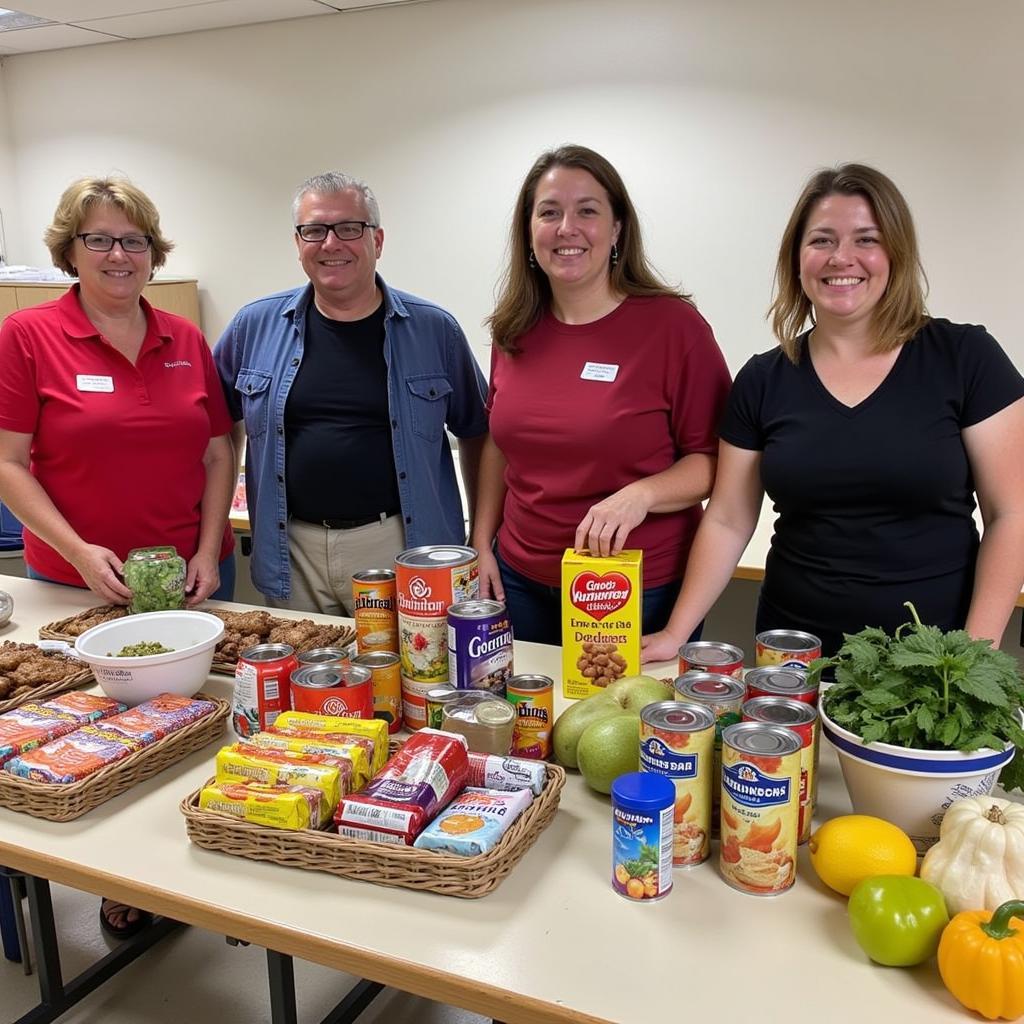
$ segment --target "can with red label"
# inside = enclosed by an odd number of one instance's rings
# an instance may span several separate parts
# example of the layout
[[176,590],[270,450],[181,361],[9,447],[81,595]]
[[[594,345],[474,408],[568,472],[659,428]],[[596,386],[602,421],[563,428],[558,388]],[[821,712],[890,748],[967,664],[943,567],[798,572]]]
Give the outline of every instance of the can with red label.
[[293,672],[291,678],[292,708],[297,711],[335,717],[370,719],[374,717],[373,704],[372,674],[370,669],[361,665],[342,666],[335,665],[301,667]]
[[290,645],[281,643],[262,643],[243,650],[236,665],[232,704],[232,724],[237,735],[244,738],[264,730],[273,724],[279,714],[291,708],[290,695],[290,677],[298,665],[294,650]]
[[817,683],[809,683],[805,670],[796,668],[781,668],[774,666],[765,666],[749,670],[744,678],[747,688],[747,699],[763,696],[775,696],[788,698],[817,706],[819,688]]
[[510,677],[507,686],[507,700],[515,706],[517,716],[514,725],[511,755],[535,759],[547,759],[551,752],[551,732],[554,720],[553,681],[551,677],[539,674],[521,674]]
[[691,671],[704,671],[742,678],[744,653],[739,647],[718,641],[690,641],[679,648],[679,676]]
[[476,599],[453,604],[448,609],[448,659],[450,684],[461,690],[486,690],[500,697],[506,696],[506,684],[513,671],[513,637],[511,623],[504,603],[493,599]]
[[780,629],[758,633],[755,638],[756,646],[755,663],[757,667],[770,666],[804,668],[821,655],[821,640],[812,634],[796,630],[784,630]]
[[403,721],[400,664],[400,657],[395,653],[380,651],[369,651],[352,659],[352,665],[368,668],[372,672],[373,717],[385,720],[388,724],[388,733],[394,733],[400,730]]

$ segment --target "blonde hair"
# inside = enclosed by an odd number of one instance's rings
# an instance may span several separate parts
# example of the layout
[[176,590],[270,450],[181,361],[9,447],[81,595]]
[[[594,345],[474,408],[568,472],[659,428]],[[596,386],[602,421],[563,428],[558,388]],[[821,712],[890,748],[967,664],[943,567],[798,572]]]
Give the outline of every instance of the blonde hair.
[[882,244],[890,260],[889,278],[884,294],[872,312],[872,324],[875,334],[875,352],[891,351],[910,339],[928,319],[925,303],[927,280],[921,263],[913,220],[908,204],[894,183],[880,171],[862,164],[848,163],[817,171],[807,182],[785,228],[780,245],[775,274],[774,298],[768,312],[774,333],[786,355],[795,363],[800,357],[799,337],[808,321],[813,321],[813,308],[802,287],[800,279],[800,250],[810,212],[819,201],[833,194],[863,197],[871,207],[880,229]]
[[72,275],[76,275],[76,269],[70,261],[69,254],[74,241],[90,209],[97,204],[106,204],[116,207],[145,234],[151,238],[152,267],[154,271],[163,266],[174,245],[161,233],[157,209],[149,197],[125,178],[82,178],[69,185],[61,196],[51,224],[45,231],[43,239],[50,253],[54,266]]

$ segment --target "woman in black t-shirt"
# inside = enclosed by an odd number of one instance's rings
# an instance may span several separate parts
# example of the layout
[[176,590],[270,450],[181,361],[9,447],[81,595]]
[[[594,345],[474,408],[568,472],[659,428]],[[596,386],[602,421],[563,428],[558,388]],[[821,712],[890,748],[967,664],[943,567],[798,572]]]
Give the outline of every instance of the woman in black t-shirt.
[[[712,498],[692,548],[683,588],[666,629],[644,638],[644,661],[668,660],[724,589],[756,526],[765,491],[778,513],[758,607],[756,629],[797,628],[820,635],[826,655],[838,649],[843,634],[878,625],[890,632],[909,618],[902,602],[912,600],[924,621],[1000,641],[1024,580],[1024,379],[984,328],[928,317],[924,307],[924,284],[913,223],[905,200],[889,179],[871,167],[849,164],[815,174],[805,188],[784,232],[776,270],[776,295],[771,311],[779,348],[752,358],[738,375],[721,428],[718,470]],[[974,523],[975,494],[985,528],[981,539]]]

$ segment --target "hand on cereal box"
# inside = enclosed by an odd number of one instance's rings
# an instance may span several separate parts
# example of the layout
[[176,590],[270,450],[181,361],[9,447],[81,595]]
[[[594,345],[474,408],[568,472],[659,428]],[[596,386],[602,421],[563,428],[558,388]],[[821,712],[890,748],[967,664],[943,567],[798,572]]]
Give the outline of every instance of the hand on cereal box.
[[592,554],[606,557],[619,554],[624,548],[630,532],[646,518],[650,505],[644,489],[639,481],[623,488],[591,507],[577,528],[574,546],[577,551],[589,550]]

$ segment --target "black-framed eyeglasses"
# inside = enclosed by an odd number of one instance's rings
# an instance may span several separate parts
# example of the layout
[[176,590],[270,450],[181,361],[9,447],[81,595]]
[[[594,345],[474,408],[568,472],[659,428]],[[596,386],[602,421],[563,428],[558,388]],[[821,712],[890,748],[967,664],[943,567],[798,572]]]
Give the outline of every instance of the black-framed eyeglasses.
[[314,243],[320,243],[326,240],[329,231],[333,231],[337,238],[341,240],[350,241],[361,238],[366,229],[376,229],[379,225],[360,221],[342,221],[331,224],[313,223],[296,225],[295,231],[303,241]]
[[153,240],[151,236],[145,235],[130,235],[118,237],[100,233],[79,233],[74,236],[81,240],[86,248],[92,251],[107,252],[111,251],[115,243],[121,244],[123,252],[137,254],[145,252],[150,248]]

